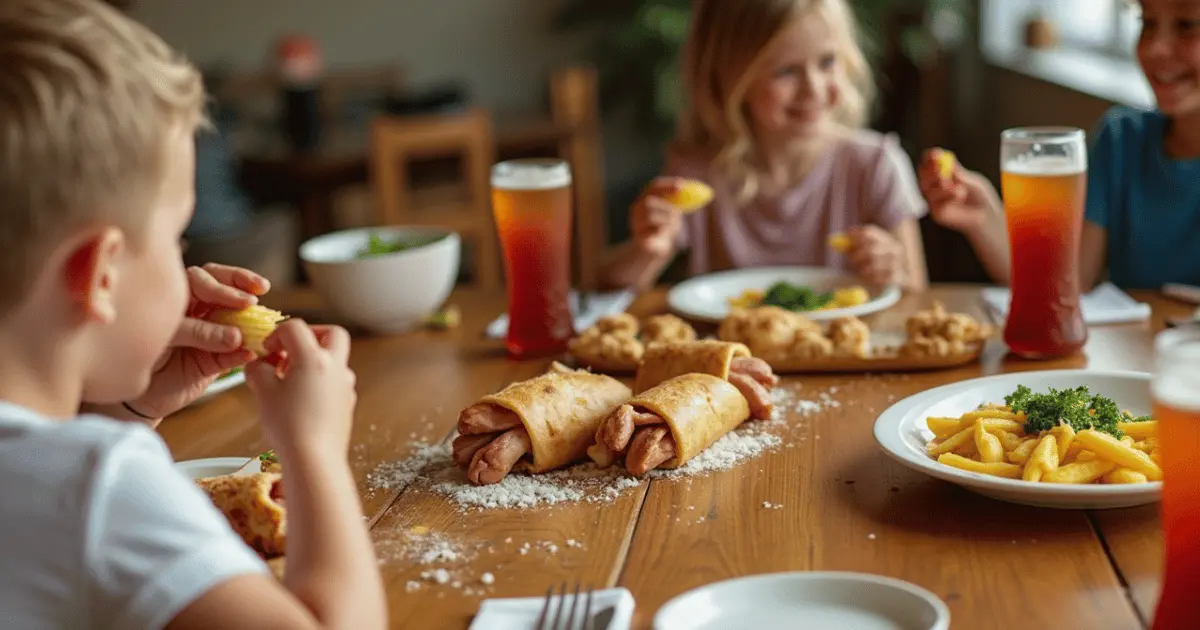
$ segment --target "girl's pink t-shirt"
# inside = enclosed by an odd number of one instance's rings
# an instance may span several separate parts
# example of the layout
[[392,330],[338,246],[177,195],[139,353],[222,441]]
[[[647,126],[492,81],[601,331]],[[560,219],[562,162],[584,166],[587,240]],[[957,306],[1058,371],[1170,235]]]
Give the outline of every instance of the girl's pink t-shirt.
[[828,236],[870,223],[890,231],[905,220],[921,218],[927,210],[916,181],[912,163],[893,135],[858,129],[841,138],[822,155],[802,182],[776,196],[760,196],[739,207],[731,190],[714,177],[706,160],[680,155],[670,156],[664,175],[702,180],[714,188],[715,195],[710,207],[686,216],[676,245],[680,251],[690,250],[690,271],[693,275],[733,268],[797,265],[848,268],[847,257],[828,247]]

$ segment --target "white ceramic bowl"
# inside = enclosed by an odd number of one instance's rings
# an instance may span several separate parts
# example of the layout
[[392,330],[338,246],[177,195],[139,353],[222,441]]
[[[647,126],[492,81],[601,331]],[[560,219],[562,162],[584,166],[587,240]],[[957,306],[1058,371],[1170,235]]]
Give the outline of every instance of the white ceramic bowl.
[[[414,328],[440,307],[453,289],[459,270],[461,242],[457,233],[437,228],[390,226],[345,230],[316,237],[302,244],[298,252],[311,281],[334,313],[349,322],[379,334],[399,333]],[[372,233],[386,240],[437,237],[435,242],[399,252],[361,257],[357,255],[367,244]]]
[[759,575],[728,580],[701,587],[680,595],[663,606],[654,618],[654,630],[739,630],[745,628],[784,628],[802,630],[948,630],[951,616],[946,605],[929,591],[898,579],[866,574],[843,572],[794,572]]
[[932,416],[956,417],[986,402],[999,403],[1021,383],[1040,394],[1050,387],[1060,389],[1087,385],[1092,392],[1112,399],[1121,407],[1137,415],[1150,414],[1150,374],[1138,372],[1074,370],[1051,370],[1012,373],[972,379],[931,389],[901,400],[885,411],[878,419],[874,428],[876,441],[886,453],[907,467],[996,499],[1030,506],[1076,509],[1098,509],[1127,507],[1157,502],[1160,498],[1162,482],[1121,485],[1097,484],[1075,485],[1029,482],[974,473],[942,464],[927,455],[925,446],[934,436],[925,419]]

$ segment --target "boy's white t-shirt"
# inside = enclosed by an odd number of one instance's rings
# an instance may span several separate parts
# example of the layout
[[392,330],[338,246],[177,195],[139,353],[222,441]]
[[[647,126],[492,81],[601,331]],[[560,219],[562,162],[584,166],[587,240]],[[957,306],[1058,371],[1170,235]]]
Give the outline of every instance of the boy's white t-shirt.
[[30,630],[72,628],[161,628],[185,607],[215,586],[238,575],[268,572],[264,562],[245,545],[202,491],[176,468],[161,438],[146,426],[87,415],[68,422],[52,421],[23,408],[0,401],[0,626]]

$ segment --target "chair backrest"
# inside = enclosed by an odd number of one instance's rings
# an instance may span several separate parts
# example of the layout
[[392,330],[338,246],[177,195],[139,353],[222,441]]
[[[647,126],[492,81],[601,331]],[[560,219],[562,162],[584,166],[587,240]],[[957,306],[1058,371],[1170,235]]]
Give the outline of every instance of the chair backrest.
[[[382,116],[373,121],[371,131],[371,179],[377,212],[382,223],[436,226],[457,231],[471,250],[469,260],[473,268],[472,278],[483,288],[494,289],[501,287],[502,272],[490,200],[490,173],[495,151],[491,118],[486,110],[475,108],[466,112],[407,117]],[[421,186],[419,182],[410,181],[410,168],[414,163],[445,158],[460,158],[463,166],[461,178],[451,186]]]
[[564,134],[559,149],[559,156],[570,163],[572,169],[575,204],[576,267],[581,288],[592,290],[599,289],[599,273],[607,243],[607,230],[597,74],[594,68],[587,66],[572,66],[553,72],[550,85],[551,118]]

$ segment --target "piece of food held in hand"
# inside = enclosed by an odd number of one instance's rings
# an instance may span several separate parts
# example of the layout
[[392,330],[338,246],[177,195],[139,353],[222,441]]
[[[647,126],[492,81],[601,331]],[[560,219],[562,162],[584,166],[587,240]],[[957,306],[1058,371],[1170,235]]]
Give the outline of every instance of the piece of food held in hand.
[[751,411],[746,399],[738,389],[728,381],[710,374],[693,373],[675,377],[639,394],[605,418],[595,435],[596,443],[587,452],[598,465],[608,466],[623,458],[626,470],[632,475],[640,476],[656,468],[678,468],[748,419]]
[[239,311],[223,310],[214,312],[207,318],[213,322],[225,325],[235,326],[241,330],[243,338],[242,347],[260,356],[267,354],[263,345],[265,341],[287,317],[281,312],[258,305],[255,305]]
[[571,341],[569,347],[571,354],[579,364],[597,371],[609,373],[631,373],[637,370],[648,344],[660,342],[674,342],[695,340],[697,336],[695,330],[683,320],[673,315],[663,315],[653,316],[640,323],[637,318],[627,312],[603,317]]
[[464,469],[470,482],[479,485],[499,483],[511,472],[541,473],[560,468],[585,459],[600,421],[628,399],[632,393],[628,387],[612,377],[569,368],[555,362],[548,373],[528,380],[512,384],[497,393],[484,397],[460,413],[457,427],[459,435],[453,442],[454,462]]
[[709,374],[730,382],[744,395],[750,407],[752,417],[759,419],[770,418],[773,408],[771,391],[778,383],[778,379],[765,361],[753,357],[749,349],[744,344],[713,340],[695,341],[651,344],[647,349],[637,373],[634,392],[639,394],[672,378],[691,373]]
[[667,196],[666,201],[685,214],[697,211],[705,207],[713,200],[714,190],[706,184],[697,180],[685,180],[680,183],[675,192]]
[[199,479],[195,482],[207,493],[214,504],[227,518],[233,530],[265,560],[286,554],[287,525],[283,491],[282,475],[275,473],[259,473],[251,475],[227,475]]

